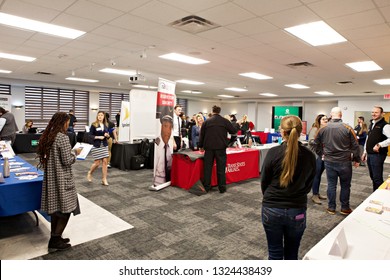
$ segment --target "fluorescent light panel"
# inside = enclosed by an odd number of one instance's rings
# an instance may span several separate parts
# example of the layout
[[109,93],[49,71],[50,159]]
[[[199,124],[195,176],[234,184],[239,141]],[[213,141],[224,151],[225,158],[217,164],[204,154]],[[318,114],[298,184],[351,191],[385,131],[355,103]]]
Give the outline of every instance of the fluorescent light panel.
[[250,72],[246,73],[240,73],[239,75],[255,79],[260,80],[273,79],[273,77],[272,77],[258,73],[254,72]]
[[116,74],[130,76],[137,74],[138,73],[134,70],[125,70],[121,69],[107,68],[106,68],[98,70],[101,72],[113,74]]
[[36,60],[36,58],[27,56],[18,55],[6,53],[0,53],[0,58],[2,58],[14,60],[29,62]]
[[201,82],[188,80],[184,80],[185,79],[181,80],[178,80],[175,82],[180,83],[195,85],[202,85],[205,83]]
[[141,85],[132,85],[133,87],[140,88],[152,89],[156,89],[159,88],[155,86]]
[[228,98],[234,98],[234,96],[228,95],[218,95],[219,97]]
[[63,27],[58,25],[51,24],[29,19],[8,14],[0,12],[0,24],[28,30],[34,31],[56,36],[72,39],[74,39],[86,33],[79,30]]
[[247,89],[232,87],[228,88],[225,88],[225,90],[239,92],[244,92],[249,91]]
[[8,70],[0,69],[0,73],[4,73],[7,74],[12,73],[12,71]]
[[170,53],[168,54],[167,54],[159,56],[161,58],[176,61],[184,63],[192,64],[196,65],[209,63],[210,61],[205,60],[196,58],[189,56],[184,55],[175,53]]
[[374,82],[380,85],[390,85],[390,79],[376,79],[378,80],[374,80]]
[[260,93],[258,94],[263,96],[270,97],[274,97],[279,96],[277,94],[269,93]]
[[284,29],[293,35],[314,46],[328,45],[333,44],[339,43],[347,41],[345,38],[338,33],[326,23],[322,21],[316,21],[318,22],[313,22],[305,24],[295,26]]
[[201,91],[191,90],[184,90],[180,92],[185,93],[198,94],[202,94],[202,92]]
[[327,96],[328,95],[335,95],[333,93],[326,91],[317,91],[314,93],[321,95]]
[[374,71],[383,70],[382,68],[373,61],[362,61],[360,62],[346,63],[345,65],[358,72],[365,72]]
[[300,84],[287,84],[284,86],[296,89],[306,89],[310,87]]
[[83,78],[71,77],[67,77],[66,80],[78,81],[82,82],[95,83],[99,82],[99,80],[89,79]]

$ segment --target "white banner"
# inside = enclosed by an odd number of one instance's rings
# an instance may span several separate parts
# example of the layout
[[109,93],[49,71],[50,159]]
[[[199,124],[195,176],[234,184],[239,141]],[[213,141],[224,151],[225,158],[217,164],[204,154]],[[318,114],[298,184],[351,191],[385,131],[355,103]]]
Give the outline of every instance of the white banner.
[[122,101],[121,105],[121,109],[119,127],[118,141],[121,142],[126,142],[130,141],[130,103],[126,101]]
[[154,152],[154,175],[153,186],[150,187],[151,190],[159,190],[170,185],[170,177],[172,162],[173,145],[174,141],[173,134],[173,109],[176,102],[175,87],[176,83],[171,81],[159,78],[157,97],[155,123],[156,121],[156,135],[158,135],[155,141]]

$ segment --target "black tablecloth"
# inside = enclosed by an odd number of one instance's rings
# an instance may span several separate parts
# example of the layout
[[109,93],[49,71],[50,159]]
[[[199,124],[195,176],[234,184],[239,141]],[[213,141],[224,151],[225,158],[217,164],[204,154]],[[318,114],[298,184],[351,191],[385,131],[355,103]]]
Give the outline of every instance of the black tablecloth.
[[[13,149],[16,154],[25,153],[33,153],[37,151],[38,142],[42,134],[40,133],[32,134],[34,133],[28,133],[26,134],[22,133],[18,133],[17,135],[16,133],[16,138],[14,143],[12,147]],[[69,136],[71,146],[73,147],[76,143],[76,134],[71,132],[67,132],[68,138]]]
[[112,145],[111,154],[111,166],[117,168],[121,170],[130,170],[131,162],[131,157],[140,153],[140,144],[118,143],[116,143]]

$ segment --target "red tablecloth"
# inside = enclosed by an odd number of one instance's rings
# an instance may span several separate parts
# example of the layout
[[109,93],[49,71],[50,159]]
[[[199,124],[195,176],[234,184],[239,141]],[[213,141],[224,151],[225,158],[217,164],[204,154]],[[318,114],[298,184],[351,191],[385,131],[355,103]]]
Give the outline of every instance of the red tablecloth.
[[[242,181],[247,179],[259,177],[259,152],[258,150],[242,148],[243,149],[231,148],[227,148],[226,184],[229,184],[235,182]],[[203,157],[192,162],[187,156],[179,154],[173,154],[173,157],[171,173],[171,185],[180,187],[188,190],[192,186],[200,179],[203,179]],[[211,185],[216,187],[217,183],[216,168],[216,163],[214,162]]]

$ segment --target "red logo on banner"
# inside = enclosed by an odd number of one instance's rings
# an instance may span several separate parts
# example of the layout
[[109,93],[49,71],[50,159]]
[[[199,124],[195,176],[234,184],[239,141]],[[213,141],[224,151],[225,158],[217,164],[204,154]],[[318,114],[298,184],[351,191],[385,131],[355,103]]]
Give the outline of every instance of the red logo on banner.
[[157,99],[157,106],[168,106],[172,107],[174,106],[175,96],[173,94],[169,94],[158,92]]
[[384,97],[384,99],[390,99],[390,94],[385,94]]

